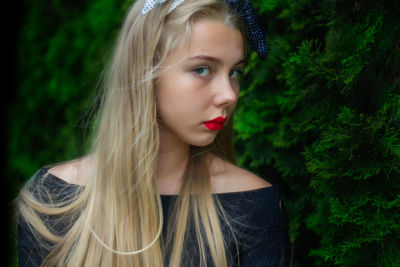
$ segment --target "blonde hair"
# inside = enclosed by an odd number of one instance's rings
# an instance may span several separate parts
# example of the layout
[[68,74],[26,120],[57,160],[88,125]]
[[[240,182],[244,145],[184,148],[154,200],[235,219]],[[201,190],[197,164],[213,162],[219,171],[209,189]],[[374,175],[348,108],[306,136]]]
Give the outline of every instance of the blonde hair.
[[[190,36],[191,25],[197,20],[208,19],[219,21],[230,27],[241,30],[243,36],[243,29],[237,16],[223,0],[187,0],[167,15],[171,0],[161,6],[154,8],[147,16],[139,14],[145,1],[139,0],[130,8],[117,41],[111,63],[108,68],[100,110],[97,117],[92,146],[89,152],[95,157],[95,170],[87,185],[61,201],[46,201],[40,195],[49,196],[48,192],[41,191],[41,182],[29,183],[21,190],[19,197],[19,206],[20,214],[32,229],[45,239],[55,244],[41,266],[141,266],[145,267],[164,266],[167,250],[172,253],[166,266],[180,266],[193,260],[183,254],[185,238],[189,224],[194,226],[200,257],[200,266],[206,266],[206,249],[210,252],[214,266],[223,267],[231,265],[226,253],[224,237],[222,233],[218,213],[230,225],[229,221],[217,199],[211,193],[209,165],[205,154],[210,151],[227,161],[235,163],[232,140],[232,119],[219,134],[211,145],[204,147],[191,147],[190,158],[181,187],[168,224],[168,235],[165,241],[160,233],[163,223],[161,200],[155,184],[155,174],[159,143],[156,103],[156,95],[154,81],[160,73],[160,67],[168,54]],[[58,235],[42,214],[56,218],[70,229],[63,235]]]

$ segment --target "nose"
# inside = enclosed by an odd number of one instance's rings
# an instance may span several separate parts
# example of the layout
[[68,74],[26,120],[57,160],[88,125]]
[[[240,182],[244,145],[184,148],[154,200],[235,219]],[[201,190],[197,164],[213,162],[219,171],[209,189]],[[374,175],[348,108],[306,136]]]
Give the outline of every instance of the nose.
[[217,84],[216,85],[216,92],[214,100],[216,106],[223,107],[228,107],[236,103],[238,97],[239,85],[237,82],[231,80],[229,76],[228,77],[224,76],[219,79]]

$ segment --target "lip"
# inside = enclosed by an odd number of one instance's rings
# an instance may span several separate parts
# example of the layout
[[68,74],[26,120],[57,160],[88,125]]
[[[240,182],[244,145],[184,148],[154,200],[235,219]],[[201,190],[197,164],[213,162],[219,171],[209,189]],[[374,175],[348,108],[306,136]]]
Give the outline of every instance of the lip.
[[213,119],[209,121],[203,123],[208,129],[214,131],[218,131],[222,130],[223,127],[228,118],[229,117],[222,118],[224,117],[220,116],[218,117]]

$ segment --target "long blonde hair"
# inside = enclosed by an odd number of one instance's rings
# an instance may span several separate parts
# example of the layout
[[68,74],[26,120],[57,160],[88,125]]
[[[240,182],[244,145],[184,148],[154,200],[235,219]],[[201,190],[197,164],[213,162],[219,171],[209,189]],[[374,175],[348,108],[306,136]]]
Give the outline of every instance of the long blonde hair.
[[[191,26],[196,20],[207,19],[219,21],[232,28],[239,29],[243,33],[243,29],[237,16],[223,0],[187,0],[167,15],[171,1],[153,9],[149,14],[142,16],[140,12],[145,0],[138,0],[129,10],[117,41],[104,85],[104,91],[93,137],[93,144],[89,152],[95,158],[94,171],[87,185],[81,188],[63,201],[45,201],[32,191],[40,192],[40,183],[28,183],[21,191],[19,197],[19,213],[33,230],[55,245],[41,266],[141,266],[145,267],[164,266],[181,266],[191,260],[184,253],[185,235],[189,225],[194,225],[201,266],[206,265],[206,250],[210,253],[215,266],[222,267],[230,265],[225,248],[226,242],[222,233],[218,213],[230,225],[218,200],[211,195],[209,164],[206,159],[206,152],[210,151],[228,161],[234,162],[232,138],[232,119],[218,135],[215,141],[207,147],[192,147],[189,161],[178,197],[173,207],[173,212],[168,223],[168,234],[165,240],[160,233],[163,222],[161,199],[155,184],[155,174],[159,143],[156,103],[154,81],[160,73],[160,67],[168,54],[190,35]],[[58,218],[69,229],[64,235],[58,235],[40,213]],[[166,250],[172,254],[167,257]]]

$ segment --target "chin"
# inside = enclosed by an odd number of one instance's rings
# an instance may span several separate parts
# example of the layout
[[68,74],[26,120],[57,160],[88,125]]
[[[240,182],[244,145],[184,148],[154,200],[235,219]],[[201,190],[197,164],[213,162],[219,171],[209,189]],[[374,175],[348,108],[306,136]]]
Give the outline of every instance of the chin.
[[210,137],[202,139],[195,140],[191,140],[191,142],[188,142],[190,145],[198,147],[204,147],[209,145],[214,142],[214,141],[216,137],[217,136],[212,136],[214,137]]

